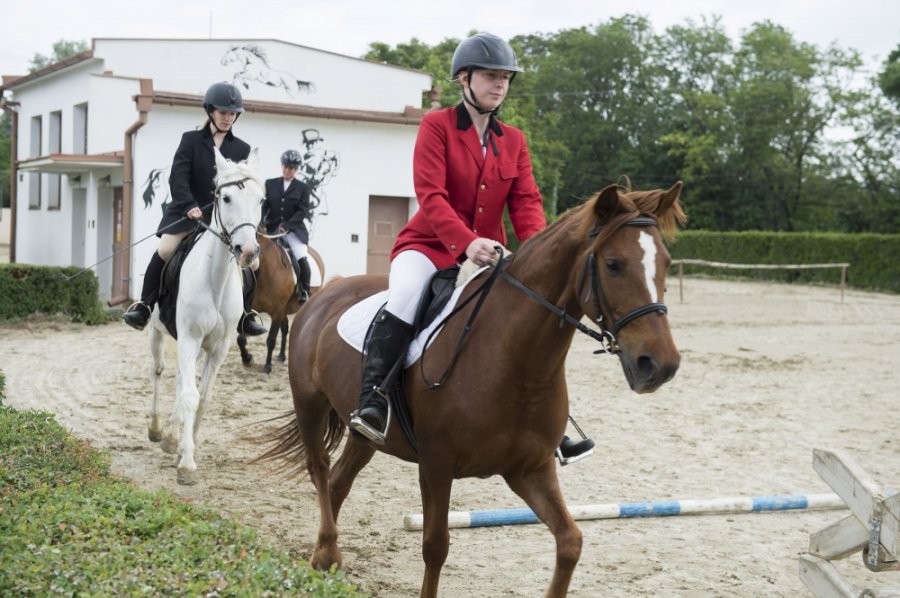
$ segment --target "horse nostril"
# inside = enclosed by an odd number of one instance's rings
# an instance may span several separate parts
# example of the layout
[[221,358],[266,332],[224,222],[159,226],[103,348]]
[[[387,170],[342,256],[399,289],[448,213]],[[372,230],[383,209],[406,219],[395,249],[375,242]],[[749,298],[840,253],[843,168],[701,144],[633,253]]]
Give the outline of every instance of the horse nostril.
[[650,380],[653,378],[657,368],[654,361],[651,357],[645,355],[639,357],[637,361],[637,370],[640,380]]
[[242,252],[242,246],[239,244],[235,244],[233,247],[234,252],[236,255],[240,255]]

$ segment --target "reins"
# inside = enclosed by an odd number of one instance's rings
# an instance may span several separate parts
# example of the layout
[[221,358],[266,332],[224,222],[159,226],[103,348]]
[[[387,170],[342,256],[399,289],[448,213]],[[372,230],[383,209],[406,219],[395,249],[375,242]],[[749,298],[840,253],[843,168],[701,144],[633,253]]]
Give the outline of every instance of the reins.
[[[594,322],[601,328],[599,332],[585,325],[579,320],[533,290],[505,270],[514,258],[514,254],[503,258],[503,249],[497,246],[498,259],[489,276],[468,298],[457,306],[435,327],[426,340],[420,362],[422,379],[428,390],[436,389],[444,383],[455,365],[467,337],[487,295],[497,278],[501,277],[513,286],[541,305],[561,320],[600,343],[602,347],[593,354],[604,353],[614,355],[621,351],[615,335],[625,326],[643,315],[651,313],[667,314],[667,308],[664,303],[652,302],[632,310],[608,326],[601,308],[612,314],[602,292],[595,251],[589,254],[579,279],[579,292],[584,288],[586,280],[590,278],[590,287],[582,302],[592,301],[595,313]],[[425,353],[433,337],[456,315],[477,297],[477,302],[462,331],[449,363],[437,382],[429,382],[424,369]],[[640,216],[625,222],[623,226],[647,227],[658,225],[652,217]],[[596,223],[588,235],[589,243],[593,242],[603,227]]]

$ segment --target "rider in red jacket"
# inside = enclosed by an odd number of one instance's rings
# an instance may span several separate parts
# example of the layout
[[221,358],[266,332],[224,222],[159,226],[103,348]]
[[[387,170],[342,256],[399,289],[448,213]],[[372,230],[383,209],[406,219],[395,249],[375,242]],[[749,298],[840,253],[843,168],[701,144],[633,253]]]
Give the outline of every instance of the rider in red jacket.
[[[522,71],[512,48],[502,38],[481,32],[461,42],[453,54],[451,78],[460,84],[463,101],[455,107],[428,113],[421,122],[414,151],[413,174],[419,209],[399,234],[392,250],[388,302],[375,318],[367,346],[359,408],[352,413],[350,427],[376,444],[383,444],[387,415],[387,398],[381,386],[388,371],[409,346],[415,312],[428,280],[436,271],[469,259],[481,266],[493,261],[496,243],[507,244],[502,214],[506,207],[516,235],[522,242],[547,227],[541,196],[534,177],[524,132],[497,120],[496,115],[516,74]],[[588,438],[576,443],[565,437],[559,456],[564,463],[589,455],[594,443]]]

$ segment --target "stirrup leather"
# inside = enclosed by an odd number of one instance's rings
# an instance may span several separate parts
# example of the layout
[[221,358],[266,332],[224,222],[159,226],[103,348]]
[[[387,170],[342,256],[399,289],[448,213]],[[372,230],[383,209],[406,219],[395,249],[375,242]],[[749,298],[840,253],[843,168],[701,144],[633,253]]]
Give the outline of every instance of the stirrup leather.
[[350,428],[378,446],[384,446],[392,421],[392,401],[379,386],[373,386],[372,391],[384,398],[387,404],[387,410],[385,428],[383,432],[376,429],[358,415],[359,409],[352,411],[350,419]]

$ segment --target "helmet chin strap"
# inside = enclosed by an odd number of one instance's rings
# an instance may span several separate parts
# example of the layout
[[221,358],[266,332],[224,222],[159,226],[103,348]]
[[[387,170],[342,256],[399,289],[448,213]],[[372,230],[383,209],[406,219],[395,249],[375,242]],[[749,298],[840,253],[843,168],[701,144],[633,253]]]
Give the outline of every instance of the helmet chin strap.
[[[215,120],[212,115],[212,111],[207,112],[208,118],[210,123],[217,133],[228,133],[228,130],[223,130],[219,128],[216,124]],[[234,121],[233,120],[232,127],[234,123],[235,123],[239,116],[239,114],[237,114]]]

